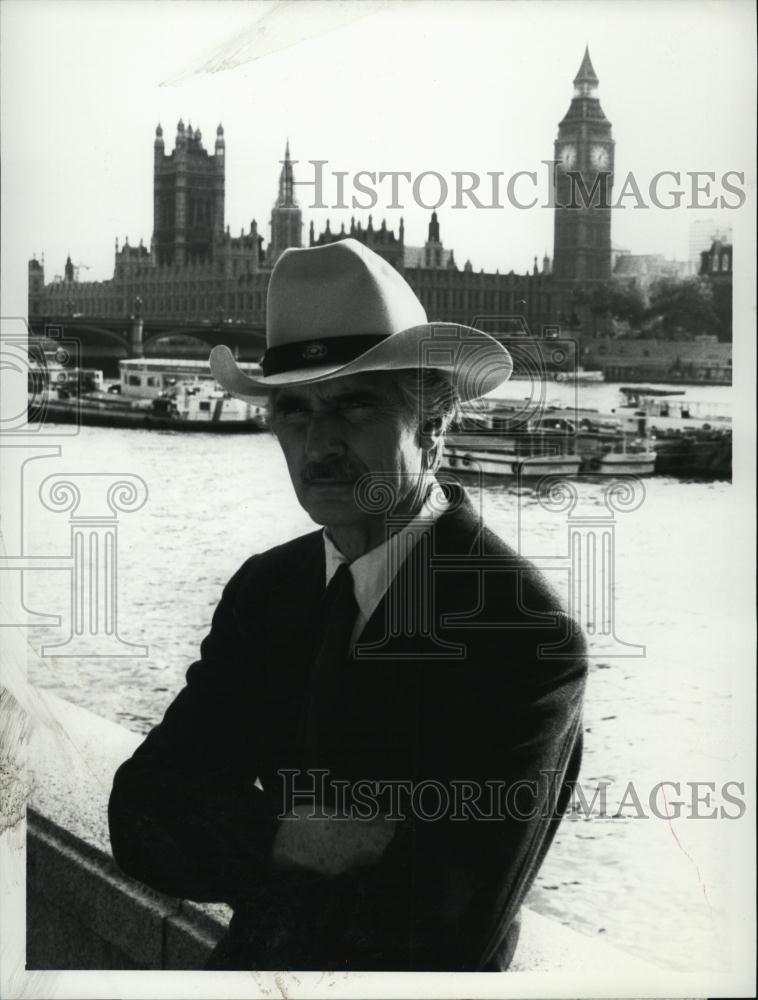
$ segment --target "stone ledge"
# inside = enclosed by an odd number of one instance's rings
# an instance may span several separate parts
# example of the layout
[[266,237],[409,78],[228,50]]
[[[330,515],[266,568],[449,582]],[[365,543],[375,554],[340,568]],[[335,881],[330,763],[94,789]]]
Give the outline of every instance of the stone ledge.
[[[83,960],[91,968],[85,931],[134,966],[155,969],[164,968],[164,927],[166,919],[180,913],[179,901],[160,895],[124,876],[104,853],[73,836],[31,808],[27,812],[27,898],[34,898],[38,904],[48,904],[80,923],[83,933],[79,934]],[[33,940],[33,952],[39,956],[44,950],[40,941],[34,941],[38,929],[28,925],[27,936]]]

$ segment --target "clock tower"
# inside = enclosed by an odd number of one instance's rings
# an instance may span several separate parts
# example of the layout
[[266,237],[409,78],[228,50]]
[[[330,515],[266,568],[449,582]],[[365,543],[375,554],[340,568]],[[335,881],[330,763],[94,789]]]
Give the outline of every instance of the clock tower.
[[556,162],[553,274],[558,281],[577,282],[609,279],[611,271],[611,192],[614,161],[614,143],[611,137],[611,124],[605,116],[596,93],[598,82],[587,47],[574,83],[574,94],[568,111],[560,123],[556,141],[554,158]]

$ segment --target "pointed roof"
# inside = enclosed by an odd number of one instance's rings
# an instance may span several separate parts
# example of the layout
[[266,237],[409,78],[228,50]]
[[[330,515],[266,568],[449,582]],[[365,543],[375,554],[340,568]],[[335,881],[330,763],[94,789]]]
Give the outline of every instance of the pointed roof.
[[588,46],[586,46],[584,55],[578,72],[573,82],[576,86],[580,83],[589,83],[593,85],[597,85],[599,80],[594,70],[591,60]]
[[[590,120],[599,127],[610,128],[610,123],[603,112],[597,93],[599,80],[595,72],[590,56],[588,46],[586,46],[580,67],[574,81],[574,91],[570,106],[566,114],[559,124],[559,128],[583,121]],[[565,140],[566,136],[562,131],[560,138]]]
[[278,198],[275,207],[278,208],[293,208],[298,206],[294,195],[294,179],[292,166],[290,155],[289,140],[287,138],[284,158],[282,162],[282,168],[280,173]]

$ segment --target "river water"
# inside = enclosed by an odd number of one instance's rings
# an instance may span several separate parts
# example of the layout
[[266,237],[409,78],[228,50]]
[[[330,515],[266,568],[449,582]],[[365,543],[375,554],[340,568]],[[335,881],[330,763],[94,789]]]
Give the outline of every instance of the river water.
[[[731,483],[683,481],[658,477],[645,480],[644,498],[633,511],[616,514],[616,634],[627,643],[644,647],[644,655],[623,657],[592,656],[585,712],[585,755],[581,781],[589,799],[597,782],[607,782],[610,815],[632,781],[647,818],[633,805],[616,818],[566,818],[530,897],[529,904],[574,928],[672,969],[728,968],[730,940],[735,933],[727,905],[739,874],[731,860],[743,820],[676,818],[675,803],[691,797],[686,782],[711,781],[720,791],[725,781],[747,779],[733,770],[735,707],[731,693],[746,665],[738,638],[741,625],[730,591],[730,567],[741,554],[733,526],[740,517]],[[64,439],[61,458],[28,463],[25,487],[28,555],[65,555],[69,549],[68,515],[39,509],[37,486],[49,473],[115,472],[141,476],[149,494],[141,510],[122,514],[119,521],[118,628],[123,640],[148,646],[147,657],[77,659],[29,656],[32,682],[141,733],[155,723],[180,688],[227,579],[247,556],[314,528],[295,500],[276,441],[268,435],[227,436],[83,427],[75,437]],[[566,553],[566,515],[547,511],[530,490],[518,491],[504,484],[485,487],[482,498],[486,521],[514,545],[520,523],[523,554],[534,557]],[[28,607],[62,616],[61,629],[30,630],[32,648],[64,638],[71,622],[67,573],[26,573],[25,595]],[[601,482],[578,481],[576,515],[605,514]],[[681,782],[681,796],[669,789],[668,808],[674,819],[655,818],[647,804],[651,788],[663,780]],[[602,385],[581,388],[579,403],[607,411],[620,403],[616,386]],[[729,388],[688,389],[690,398],[729,400]],[[572,387],[550,385],[544,396],[565,403],[576,401]],[[528,394],[530,384],[513,382],[506,396],[512,399]],[[566,595],[568,575],[560,572],[550,579]]]

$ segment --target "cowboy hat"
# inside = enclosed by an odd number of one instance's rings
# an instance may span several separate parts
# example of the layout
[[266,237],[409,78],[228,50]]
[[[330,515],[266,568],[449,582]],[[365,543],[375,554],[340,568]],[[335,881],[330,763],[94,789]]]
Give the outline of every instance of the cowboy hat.
[[449,373],[462,401],[487,394],[510,377],[513,365],[508,351],[491,336],[473,328],[452,323],[429,323],[423,307],[405,279],[385,260],[359,242],[348,238],[325,246],[286,250],[275,265],[269,282],[267,302],[267,347],[261,362],[262,377],[244,375],[227,346],[215,346],[210,355],[210,368],[217,381],[232,395],[245,399],[260,394],[261,389],[317,382],[360,373],[429,368]]

